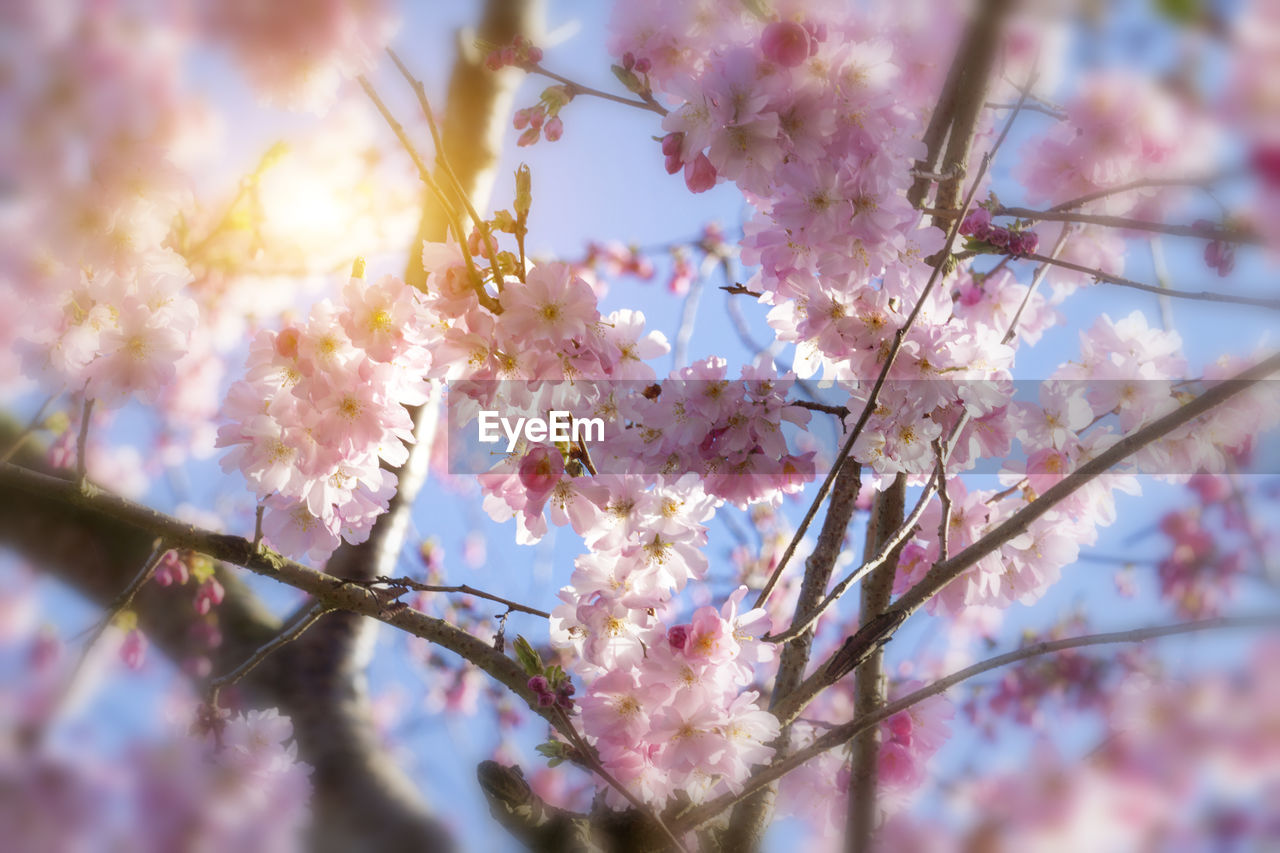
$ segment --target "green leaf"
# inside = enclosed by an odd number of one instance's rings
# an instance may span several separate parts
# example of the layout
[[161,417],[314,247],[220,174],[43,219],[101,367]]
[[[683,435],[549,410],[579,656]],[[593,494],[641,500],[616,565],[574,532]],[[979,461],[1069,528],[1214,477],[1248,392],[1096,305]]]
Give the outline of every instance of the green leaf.
[[771,17],[771,11],[768,0],[742,0],[742,5],[748,12],[761,21],[769,21]]
[[516,639],[513,645],[517,660],[530,677],[543,674],[544,666],[537,652],[521,634]]
[[630,91],[636,94],[642,94],[646,91],[644,85],[634,73],[620,65],[614,64],[611,69],[616,78]]

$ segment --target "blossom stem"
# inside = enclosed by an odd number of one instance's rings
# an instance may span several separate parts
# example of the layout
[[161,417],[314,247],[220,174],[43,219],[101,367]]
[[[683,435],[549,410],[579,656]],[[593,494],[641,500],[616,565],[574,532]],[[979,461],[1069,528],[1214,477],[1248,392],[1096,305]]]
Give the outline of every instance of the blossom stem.
[[480,216],[454,171],[448,156],[423,83],[412,74],[393,49],[387,48],[387,53],[399,71],[414,91],[422,111],[427,121],[435,149],[438,163],[448,178],[456,196],[460,199],[474,222],[481,236],[491,268],[491,274],[496,286],[501,288],[501,273],[497,258],[497,252],[488,223]]
[[587,95],[652,112],[664,117],[669,112],[650,96],[643,100],[636,100],[616,95],[581,84],[547,69],[540,64],[533,63],[523,67],[529,72],[536,73],[558,82],[568,88],[570,95]]

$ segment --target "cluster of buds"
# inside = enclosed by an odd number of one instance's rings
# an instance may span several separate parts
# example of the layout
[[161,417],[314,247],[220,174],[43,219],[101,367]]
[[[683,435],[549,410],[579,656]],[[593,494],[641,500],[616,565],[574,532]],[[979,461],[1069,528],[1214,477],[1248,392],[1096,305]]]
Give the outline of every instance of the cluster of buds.
[[193,577],[197,585],[194,607],[198,614],[205,615],[222,602],[225,595],[225,590],[217,579],[214,563],[206,557],[191,551],[168,550],[163,556],[154,573],[154,579],[157,584],[164,587],[185,585]]
[[573,696],[575,689],[566,672],[558,665],[544,665],[540,656],[524,637],[520,636],[515,640],[514,647],[517,659],[530,677],[527,683],[528,688],[535,696],[538,707],[545,708],[556,707],[567,713],[574,710]]
[[634,246],[629,246],[618,243],[600,243],[592,241],[587,244],[585,256],[580,265],[591,270],[601,266],[611,278],[628,275],[644,280],[652,279],[655,272],[653,262]]
[[984,243],[995,249],[999,253],[1019,257],[1024,257],[1034,254],[1039,246],[1039,236],[1034,231],[1017,228],[1009,228],[992,224],[990,210],[981,206],[972,210],[963,221],[960,228],[960,234],[978,243]]
[[697,193],[703,192],[713,187],[716,183],[717,171],[704,152],[700,151],[691,160],[685,161],[683,154],[685,136],[684,132],[672,132],[663,137],[661,142],[667,174],[674,174],[683,167],[685,171],[685,181],[690,192]]
[[522,132],[517,142],[518,146],[524,147],[534,144],[543,136],[550,142],[558,141],[563,132],[563,124],[558,114],[562,108],[572,100],[574,94],[567,85],[555,85],[544,90],[538,103],[533,106],[515,111],[514,127]]
[[508,45],[492,50],[485,59],[485,66],[492,71],[498,71],[506,67],[514,66],[526,69],[540,62],[544,56],[541,49],[535,46],[527,39],[522,36],[517,35]]

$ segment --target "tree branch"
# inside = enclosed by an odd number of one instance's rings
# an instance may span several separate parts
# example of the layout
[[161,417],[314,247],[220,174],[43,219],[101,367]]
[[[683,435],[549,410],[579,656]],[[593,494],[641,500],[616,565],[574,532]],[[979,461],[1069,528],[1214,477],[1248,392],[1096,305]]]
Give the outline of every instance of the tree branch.
[[1187,403],[1118,441],[1104,452],[1084,464],[974,543],[946,561],[935,564],[928,574],[879,617],[863,625],[836,650],[794,693],[795,700],[787,711],[797,713],[819,692],[853,670],[876,648],[886,642],[908,616],[981,559],[1025,531],[1030,524],[1079,489],[1141,449],[1202,416],[1280,370],[1280,353],[1240,373],[1236,377],[1222,381]]
[[[851,770],[847,804],[846,849],[858,853],[870,850],[875,827],[878,781],[879,732],[875,727],[864,730],[855,738],[850,763]],[[893,533],[904,526],[906,476],[900,472],[888,487],[877,495],[871,524],[868,528],[866,554],[884,551]],[[901,543],[888,550],[888,557],[865,578],[861,590],[860,621],[865,623],[878,617],[889,604]],[[857,670],[854,694],[855,712],[860,718],[871,715],[883,704],[886,688],[883,670],[883,651],[878,647],[865,659]]]
[[1121,277],[1095,268],[1091,268],[1053,257],[1036,254],[1029,254],[1022,257],[1030,260],[1063,268],[1086,274],[1102,282],[1151,293],[1166,297],[1259,307],[1271,310],[1280,310],[1280,298],[1250,297],[1205,291],[1198,292],[1174,290],[1155,285],[1151,285]]
[[1226,617],[1116,632],[1085,635],[1061,640],[1039,642],[987,660],[961,670],[885,705],[872,714],[831,728],[806,747],[770,765],[747,781],[742,792],[724,795],[695,808],[685,815],[678,824],[678,831],[693,830],[711,820],[738,801],[765,787],[818,755],[840,746],[865,731],[922,701],[944,692],[959,683],[997,668],[1026,659],[1076,648],[1120,643],[1143,642],[1164,637],[1215,630],[1280,627],[1280,614]]

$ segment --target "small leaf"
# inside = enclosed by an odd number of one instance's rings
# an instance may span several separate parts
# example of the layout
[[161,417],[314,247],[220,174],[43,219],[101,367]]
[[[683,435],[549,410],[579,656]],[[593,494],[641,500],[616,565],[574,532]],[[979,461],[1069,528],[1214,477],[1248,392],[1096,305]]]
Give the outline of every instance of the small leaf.
[[520,220],[524,220],[530,212],[532,199],[531,192],[531,171],[527,164],[522,163],[515,172],[515,183],[516,187],[513,208]]
[[615,64],[610,67],[616,78],[630,91],[636,94],[644,94],[646,90],[644,85],[634,73],[620,65]]
[[545,667],[537,652],[522,635],[518,635],[513,645],[517,660],[529,676],[541,675]]
[[772,15],[767,0],[742,0],[743,7],[753,16],[762,21],[768,21]]

